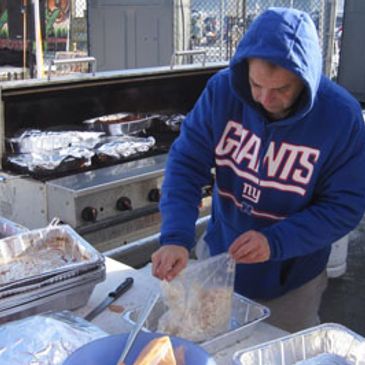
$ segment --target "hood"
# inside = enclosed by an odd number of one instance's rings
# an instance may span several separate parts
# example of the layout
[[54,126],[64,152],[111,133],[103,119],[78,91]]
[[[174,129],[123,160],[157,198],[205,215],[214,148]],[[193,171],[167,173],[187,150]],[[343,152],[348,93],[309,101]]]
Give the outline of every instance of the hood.
[[230,80],[232,88],[240,99],[255,105],[251,97],[248,75],[247,58],[261,58],[291,71],[302,79],[306,88],[306,92],[294,117],[303,116],[312,108],[321,77],[322,71],[322,57],[315,25],[307,13],[295,9],[279,8],[270,8],[255,19],[240,42],[230,64]]

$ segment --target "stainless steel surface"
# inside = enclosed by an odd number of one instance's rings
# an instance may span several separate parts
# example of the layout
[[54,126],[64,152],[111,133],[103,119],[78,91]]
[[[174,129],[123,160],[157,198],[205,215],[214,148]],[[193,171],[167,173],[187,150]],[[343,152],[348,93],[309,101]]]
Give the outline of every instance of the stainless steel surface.
[[[128,241],[128,244],[122,245],[118,244],[116,248],[103,251],[103,254],[108,257],[113,258],[119,261],[127,264],[134,267],[139,267],[149,262],[152,253],[157,250],[160,246],[159,237],[160,239],[160,232],[153,234],[146,234],[146,236],[140,239]],[[208,222],[210,218],[210,215],[204,215],[197,220],[196,225],[196,242],[203,235],[206,229]],[[159,226],[155,229],[159,231]]]
[[150,314],[159,298],[159,294],[152,292],[148,298],[146,303],[144,306],[143,310],[135,324],[135,325],[129,335],[124,349],[116,365],[123,365],[124,361],[130,350],[138,334],[142,328],[146,320]]
[[77,57],[79,58],[65,59],[52,59],[49,64],[48,71],[48,81],[52,80],[51,79],[52,70],[52,66],[80,63],[90,63],[92,67],[92,75],[95,76],[96,69],[97,67],[96,63],[96,59],[93,57]]
[[[270,312],[268,308],[257,303],[234,292],[232,304],[232,315],[230,323],[230,328],[227,332],[217,336],[210,340],[200,343],[200,346],[210,353],[215,353],[225,348],[234,344],[238,341],[250,336],[257,324],[270,316]],[[145,327],[146,331],[156,331],[159,319],[166,310],[162,301],[160,300],[156,305],[146,322]],[[125,313],[124,318],[131,323],[135,323],[139,309],[136,309]]]
[[337,355],[349,364],[365,365],[365,339],[343,326],[338,324],[324,324],[268,342],[261,344],[251,348],[236,352],[233,358],[233,365],[292,365],[304,360],[310,359],[322,354],[328,354]]
[[60,217],[62,221],[66,222],[74,227],[79,227],[91,222],[85,222],[82,217],[82,211],[88,207],[93,207],[97,212],[97,220],[102,221],[114,217],[126,217],[131,213],[131,209],[118,210],[116,206],[118,199],[126,197],[131,201],[133,211],[140,208],[145,208],[155,204],[149,200],[148,194],[151,190],[160,188],[166,159],[166,155],[160,155],[158,156],[150,157],[82,173],[72,175],[57,179],[51,180],[46,183],[47,191],[49,216],[55,216]]
[[92,320],[99,314],[103,311],[124,293],[129,289],[130,289],[133,283],[134,279],[130,277],[128,277],[113,291],[108,293],[107,297],[100,303],[90,312],[84,317],[86,320],[90,321]]

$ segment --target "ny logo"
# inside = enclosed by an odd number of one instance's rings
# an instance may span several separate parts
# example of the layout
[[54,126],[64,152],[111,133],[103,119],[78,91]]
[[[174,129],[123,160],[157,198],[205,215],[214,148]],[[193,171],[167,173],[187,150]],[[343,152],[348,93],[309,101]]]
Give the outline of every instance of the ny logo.
[[255,203],[258,203],[262,191],[253,186],[247,183],[244,183],[243,186],[242,197],[247,199]]

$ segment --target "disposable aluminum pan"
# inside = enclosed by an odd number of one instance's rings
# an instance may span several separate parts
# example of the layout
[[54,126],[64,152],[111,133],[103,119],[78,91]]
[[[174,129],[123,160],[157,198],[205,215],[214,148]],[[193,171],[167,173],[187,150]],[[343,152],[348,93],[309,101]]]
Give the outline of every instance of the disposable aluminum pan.
[[74,310],[83,306],[87,303],[98,281],[93,280],[90,282],[86,282],[81,285],[79,284],[63,290],[60,290],[49,295],[37,298],[33,300],[18,305],[11,308],[5,309],[0,311],[0,323],[4,323],[33,315],[50,311],[70,310]]
[[0,240],[0,292],[22,286],[29,285],[46,280],[57,275],[60,280],[60,274],[65,274],[65,278],[82,273],[95,267],[104,262],[104,256],[81,237],[70,227],[66,225],[60,225],[26,232],[21,234]]
[[82,285],[93,281],[98,282],[105,280],[105,265],[103,264],[96,268],[85,273],[67,278],[63,275],[61,279],[57,276],[55,276],[41,282],[26,286],[22,286],[6,291],[0,293],[0,310],[7,309],[32,300],[40,298],[62,290],[65,290],[76,285]]
[[[340,360],[342,364],[365,365],[365,342],[364,338],[341,325],[329,323],[321,325],[261,344],[257,346],[236,352],[233,357],[233,365],[284,365],[305,364],[305,360],[312,364],[321,364],[321,362],[315,362],[315,357],[326,354]],[[333,362],[330,364],[336,364],[339,362]],[[323,362],[324,365],[329,362]],[[311,358],[313,362],[310,362]]]
[[28,231],[28,229],[22,226],[3,217],[0,217],[0,239],[7,237],[12,236]]
[[[232,345],[246,337],[250,336],[259,322],[269,317],[270,313],[268,308],[236,293],[233,294],[232,306],[230,326],[229,330],[225,333],[219,335],[214,338],[198,344],[209,353],[213,354]],[[160,299],[156,304],[148,318],[145,324],[144,330],[152,332],[157,330],[159,319],[166,310],[164,303]],[[140,308],[125,312],[124,319],[134,325],[139,315]]]
[[136,113],[137,114],[129,113],[116,113],[95,118],[84,121],[83,123],[87,125],[90,130],[103,132],[109,135],[127,135],[136,134],[143,131],[151,126],[153,119],[157,117],[155,115],[151,115]]

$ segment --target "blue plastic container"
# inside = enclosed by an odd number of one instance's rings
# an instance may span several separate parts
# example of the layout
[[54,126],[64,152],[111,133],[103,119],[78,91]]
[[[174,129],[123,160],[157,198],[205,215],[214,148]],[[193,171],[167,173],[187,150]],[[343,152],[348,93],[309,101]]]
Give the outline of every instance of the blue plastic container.
[[[124,333],[118,335],[108,336],[91,342],[78,349],[67,358],[63,365],[116,365],[128,337],[128,333]],[[170,336],[171,341],[174,348],[181,346],[185,347],[185,365],[216,365],[216,363],[212,357],[204,350],[196,344],[181,338]],[[140,332],[137,337],[126,359],[126,365],[131,365],[137,358],[142,349],[154,338],[163,336],[162,334],[154,333]]]

